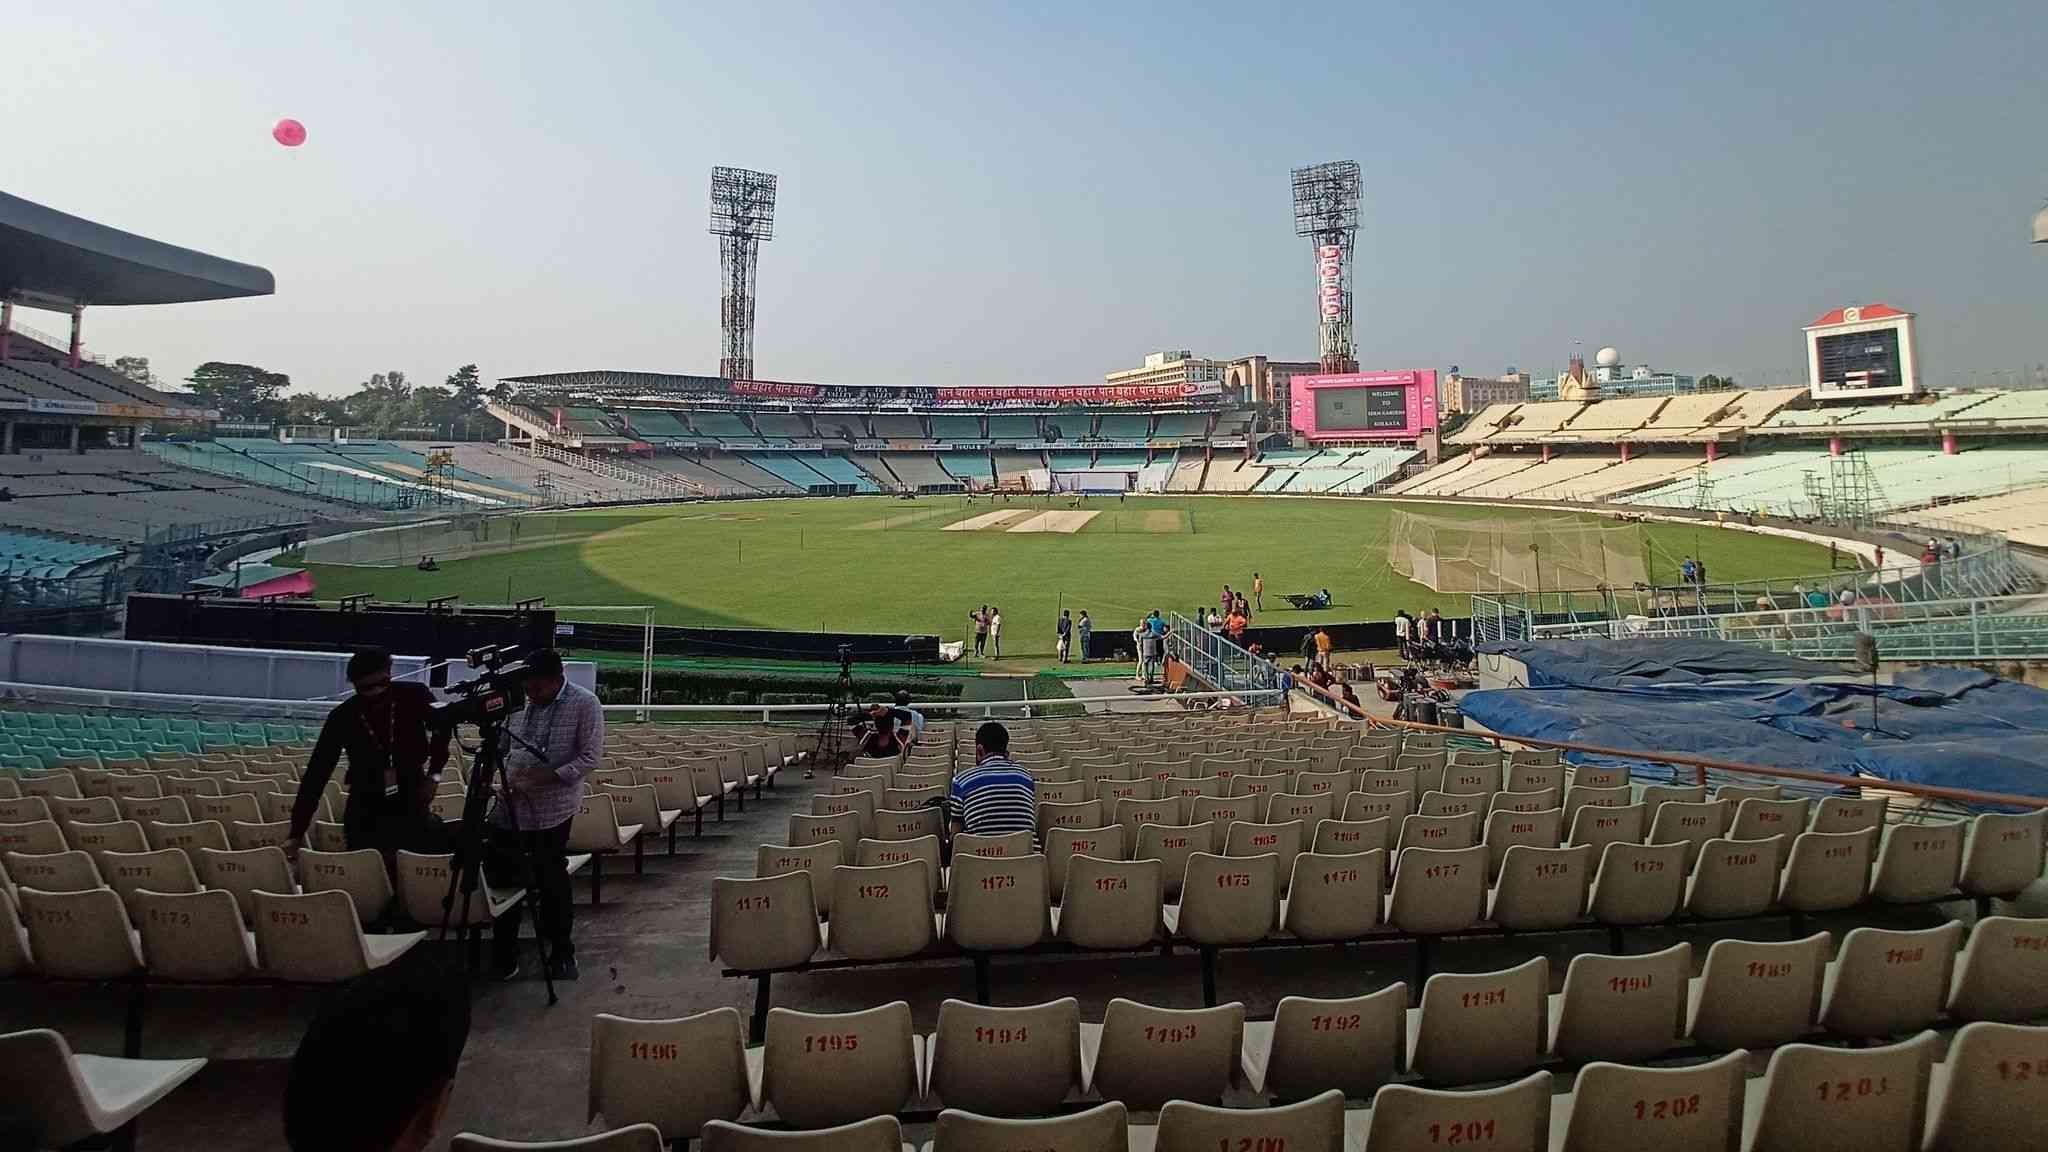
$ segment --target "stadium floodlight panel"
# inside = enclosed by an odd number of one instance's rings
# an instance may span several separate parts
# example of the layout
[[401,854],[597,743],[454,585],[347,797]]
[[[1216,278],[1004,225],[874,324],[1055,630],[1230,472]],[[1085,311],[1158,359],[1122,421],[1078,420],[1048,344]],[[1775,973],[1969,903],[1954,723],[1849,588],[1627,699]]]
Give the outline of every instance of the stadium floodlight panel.
[[772,240],[777,177],[772,174],[730,167],[714,167],[712,171],[710,233],[715,235],[747,237],[760,240]]
[[1356,161],[1337,161],[1293,169],[1291,175],[1297,235],[1318,236],[1340,233],[1354,233],[1358,225],[1362,186],[1361,168]]

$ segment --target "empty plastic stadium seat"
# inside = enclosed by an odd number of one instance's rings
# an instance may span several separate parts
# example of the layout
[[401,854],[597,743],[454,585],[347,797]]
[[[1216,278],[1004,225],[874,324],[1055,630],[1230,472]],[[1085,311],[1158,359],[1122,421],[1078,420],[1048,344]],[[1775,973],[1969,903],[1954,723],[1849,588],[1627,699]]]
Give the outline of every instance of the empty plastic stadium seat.
[[1537,1152],[1547,1147],[1552,1101],[1552,1074],[1538,1070],[1519,1080],[1495,1088],[1470,1090],[1435,1090],[1404,1084],[1388,1084],[1376,1092],[1371,1110],[1358,1120],[1367,1129],[1363,1144],[1366,1149],[1411,1149],[1454,1143],[1510,1150]]
[[652,1124],[664,1139],[688,1141],[710,1120],[737,1120],[754,1101],[741,1016],[730,1007],[676,1019],[641,1020],[600,1013],[593,1018],[590,1038],[588,1116],[611,1125]]
[[1824,931],[1799,940],[1780,942],[1760,942],[1723,939],[1710,945],[1701,975],[1690,980],[1687,1035],[1709,1049],[1765,1048],[1795,1041],[1815,1029],[1831,937]]
[[1964,928],[1959,920],[1917,932],[1860,927],[1846,933],[1837,958],[1826,966],[1819,1023],[1831,1033],[1857,1039],[1869,1039],[1911,1033],[1934,1025],[1948,997],[1955,955]]
[[345,891],[334,890],[295,895],[256,892],[254,921],[260,966],[269,974],[285,980],[308,982],[336,982],[353,978],[395,961],[426,937],[424,932],[364,936],[353,903]]
[[15,1133],[32,1147],[66,1147],[119,1131],[195,1074],[207,1063],[204,1059],[138,1060],[73,1054],[62,1036],[51,1030],[31,1030],[0,1036],[0,1064],[9,1070],[0,1080],[0,1114],[6,1114]]
[[948,1108],[938,1115],[933,1142],[925,1146],[933,1152],[986,1152],[991,1149],[1056,1149],[1062,1152],[1125,1152],[1128,1145],[1127,1112],[1122,1103],[1110,1101],[1076,1113],[1041,1119],[1011,1119]]
[[709,948],[711,958],[737,971],[766,972],[796,967],[811,960],[823,944],[809,873],[799,869],[760,879],[717,877],[712,879],[712,909]]
[[1101,1025],[1081,1025],[1083,1076],[1089,1088],[1107,1100],[1117,1100],[1132,1108],[1152,1109],[1172,1099],[1215,1103],[1229,1089],[1240,1067],[1244,1005],[1235,1002],[1211,1008],[1180,1010],[1156,1007],[1117,997],[1109,1002]]
[[1244,1079],[1254,1092],[1270,1093],[1285,1103],[1335,1089],[1350,1098],[1366,1099],[1397,1076],[1403,1063],[1409,990],[1405,983],[1396,983],[1365,996],[1323,1000],[1289,995],[1278,1002],[1273,1020],[1246,1022],[1243,1057]]
[[1570,961],[1562,993],[1551,997],[1551,1051],[1566,1063],[1577,1064],[1595,1060],[1638,1061],[1658,1056],[1679,1044],[1684,1032],[1692,951],[1689,944],[1680,943],[1659,952],[1639,955],[1577,954]]
[[226,982],[245,978],[255,974],[257,958],[254,936],[246,931],[242,913],[233,895],[219,889],[182,894],[138,891],[129,900],[140,936],[146,964],[151,978],[180,981]]
[[1361,853],[1328,854],[1308,851],[1295,857],[1288,897],[1282,903],[1280,928],[1301,941],[1348,940],[1371,932],[1380,922],[1387,852],[1380,847]]
[[1596,1152],[1637,1147],[1686,1152],[1738,1152],[1742,1136],[1746,1052],[1738,1050],[1708,1062],[1681,1067],[1641,1067],[1602,1062],[1590,1063],[1579,1071],[1572,1091],[1553,1100],[1550,1147],[1566,1152]]
[[1338,1150],[1344,1145],[1345,1113],[1343,1093],[1332,1090],[1297,1103],[1258,1109],[1224,1108],[1178,1100],[1168,1101],[1160,1111],[1153,1147],[1159,1152],[1208,1152],[1212,1149],[1291,1148],[1309,1150]]
[[2036,1149],[2048,1146],[2048,1109],[2042,1106],[2043,1080],[2048,1077],[2048,1028],[1981,1022],[1967,1024],[1954,1035],[1945,1061],[1933,1066],[1928,1095],[1925,1152],[1977,1152],[1984,1149]]
[[928,1090],[946,1107],[993,1117],[1043,1116],[1055,1112],[1069,1093],[1082,1089],[1079,1005],[1072,997],[1023,1007],[989,1007],[947,998],[940,1006],[937,1029],[927,1040]]
[[966,952],[1012,950],[1033,947],[1050,936],[1048,860],[1041,854],[1016,857],[955,856],[949,884],[950,892],[945,919],[945,937]]
[[1923,1131],[1928,1084],[1938,1039],[1930,1032],[1887,1047],[1850,1050],[1792,1043],[1773,1051],[1765,1076],[1747,1086],[1744,1119],[1747,1152],[1909,1152],[1919,1147]]
[[810,1014],[775,1007],[768,1013],[759,1100],[788,1125],[800,1128],[825,1128],[897,1111],[919,1092],[923,1079],[923,1040],[913,1033],[910,1005],[897,1001],[864,1011],[835,1014]]
[[833,869],[833,917],[827,943],[831,950],[855,960],[901,959],[926,950],[939,933],[928,866],[919,859],[897,864],[873,867],[839,865]]
[[1070,858],[1056,930],[1057,938],[1084,949],[1130,949],[1145,946],[1159,938],[1162,932],[1163,874],[1158,860],[1120,861],[1076,854]]
[[1981,918],[1973,925],[1958,961],[1946,1008],[1953,1016],[1965,1020],[2020,1022],[2048,1019],[2048,920],[1991,916]]

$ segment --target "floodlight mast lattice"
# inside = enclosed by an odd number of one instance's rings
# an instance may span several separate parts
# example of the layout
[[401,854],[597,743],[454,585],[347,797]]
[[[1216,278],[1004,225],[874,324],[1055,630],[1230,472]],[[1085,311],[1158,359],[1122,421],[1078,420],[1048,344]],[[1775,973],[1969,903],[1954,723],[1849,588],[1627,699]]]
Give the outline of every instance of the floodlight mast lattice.
[[1296,233],[1311,240],[1317,271],[1320,369],[1325,373],[1357,372],[1353,331],[1352,258],[1359,218],[1362,189],[1361,167],[1354,161],[1335,161],[1291,170]]
[[722,279],[720,376],[733,379],[754,379],[755,282],[760,241],[772,240],[777,176],[738,168],[714,167],[711,180],[710,233],[719,237]]

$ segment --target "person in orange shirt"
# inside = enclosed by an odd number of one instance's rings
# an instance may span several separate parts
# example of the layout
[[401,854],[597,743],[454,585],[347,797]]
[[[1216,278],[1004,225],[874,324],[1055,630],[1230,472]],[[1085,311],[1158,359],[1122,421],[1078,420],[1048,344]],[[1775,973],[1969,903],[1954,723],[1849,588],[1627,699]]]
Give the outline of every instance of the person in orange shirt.
[[1326,629],[1319,627],[1314,635],[1314,639],[1317,653],[1317,660],[1322,667],[1328,668],[1331,662],[1332,640]]
[[1256,611],[1263,611],[1263,579],[1259,572],[1255,572],[1253,584],[1253,604]]

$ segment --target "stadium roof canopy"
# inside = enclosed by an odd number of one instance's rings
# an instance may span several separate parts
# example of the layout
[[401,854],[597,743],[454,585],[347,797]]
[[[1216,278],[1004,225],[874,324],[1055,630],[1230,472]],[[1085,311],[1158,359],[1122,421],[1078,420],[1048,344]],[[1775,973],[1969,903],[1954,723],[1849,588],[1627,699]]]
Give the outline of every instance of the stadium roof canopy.
[[268,270],[191,250],[115,229],[0,192],[0,297],[36,307],[67,311],[75,305],[123,305],[191,302],[273,294],[275,279]]

